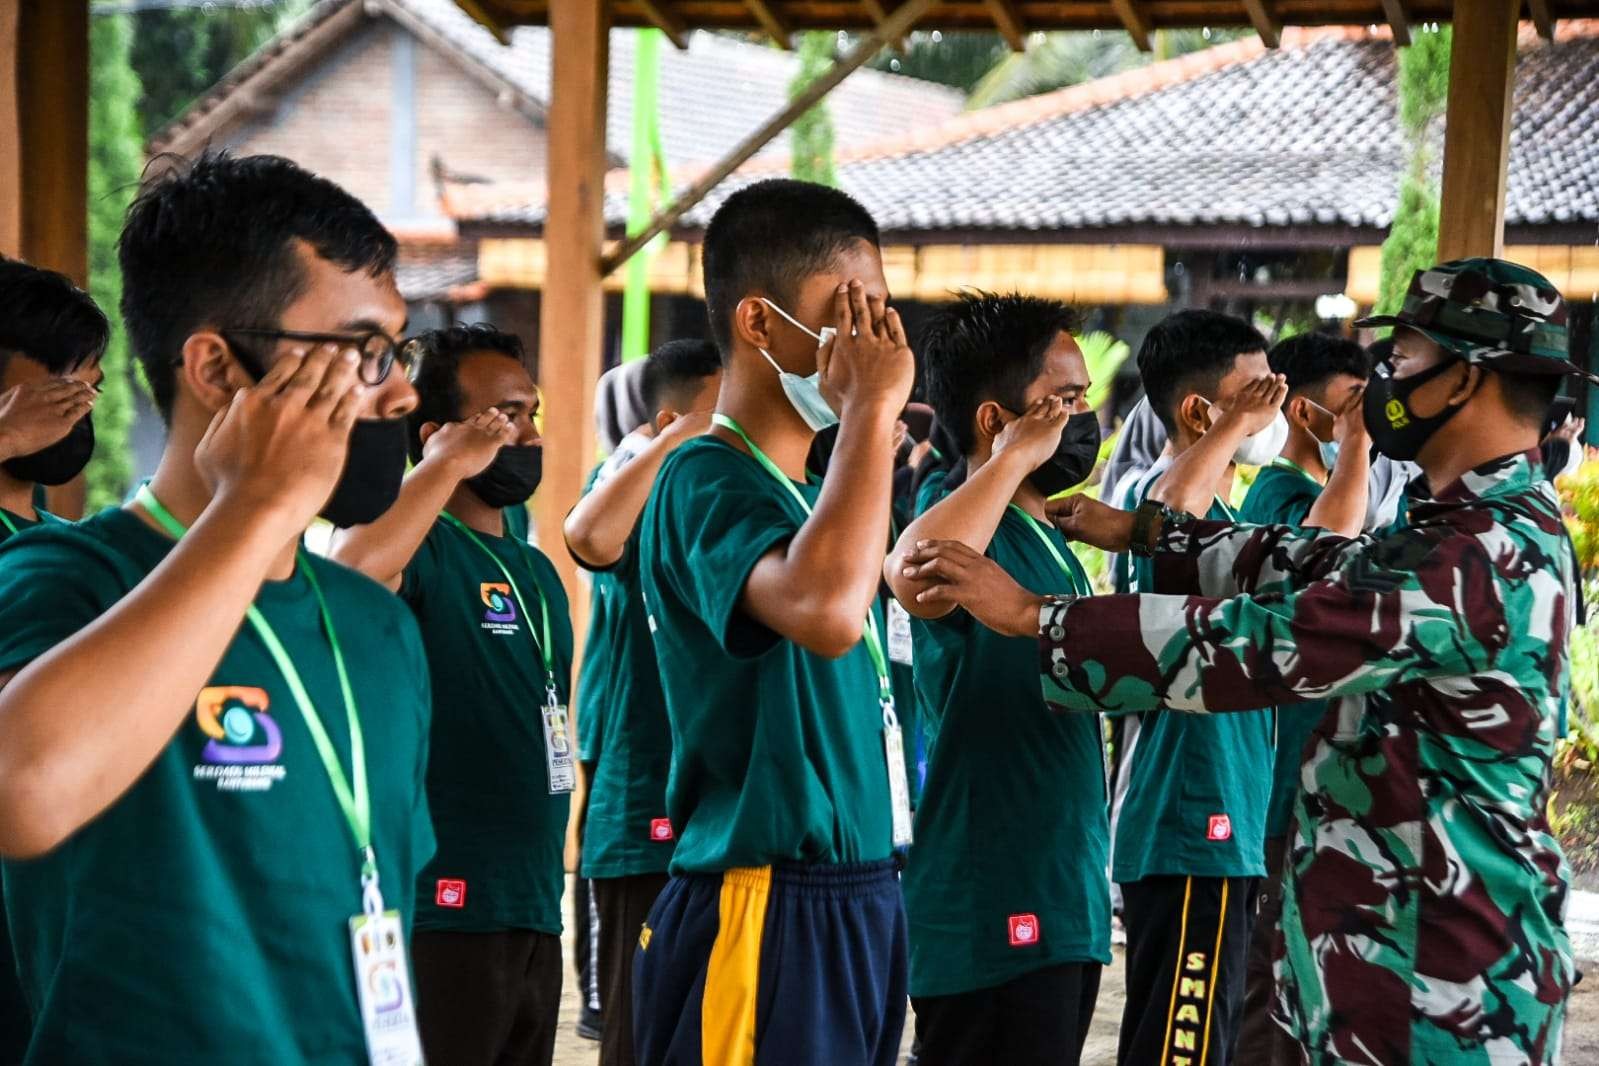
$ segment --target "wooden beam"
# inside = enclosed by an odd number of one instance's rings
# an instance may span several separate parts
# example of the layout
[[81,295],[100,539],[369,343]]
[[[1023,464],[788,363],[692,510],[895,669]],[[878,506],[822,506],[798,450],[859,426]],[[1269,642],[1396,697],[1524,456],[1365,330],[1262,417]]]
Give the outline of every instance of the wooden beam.
[[1385,16],[1391,28],[1395,47],[1409,46],[1411,42],[1411,36],[1409,28],[1409,18],[1402,0],[1381,0]]
[[651,221],[645,229],[625,240],[615,251],[604,258],[600,273],[609,274],[647,244],[658,234],[666,231],[713,189],[817,103],[851,73],[877,54],[887,42],[905,34],[924,13],[933,6],[934,0],[907,0],[886,21],[864,37],[781,111],[748,136]]
[[[862,6],[875,27],[881,27],[887,20],[891,12],[890,0],[862,0]],[[890,42],[889,46],[892,50],[904,54],[907,43],[905,37]]]
[[791,31],[775,12],[767,0],[745,0],[746,6],[767,35],[783,50],[791,50]]
[[20,39],[20,8],[22,0],[0,0],[0,254],[12,257],[20,257],[22,249],[22,207],[23,155],[19,88],[17,74]]
[[1014,52],[1024,52],[1026,47],[1026,33],[1020,16],[1011,0],[985,0],[986,6],[1000,35]]
[[1527,6],[1531,18],[1539,35],[1550,42],[1554,41],[1556,19],[1553,14],[1549,0],[1527,0]]
[[1144,14],[1139,9],[1135,0],[1111,0],[1111,5],[1117,17],[1138,49],[1143,52],[1151,52],[1151,26]]
[[667,6],[667,0],[635,0],[643,14],[655,28],[659,29],[674,46],[682,52],[688,49],[688,32],[682,22]]
[[605,5],[588,0],[554,0],[550,8],[552,70],[547,142],[548,210],[546,226],[550,273],[541,299],[537,376],[546,406],[555,413],[545,424],[545,477],[535,500],[539,547],[550,557],[561,577],[572,608],[573,626],[579,640],[586,629],[588,593],[565,546],[562,527],[566,515],[580,497],[588,469],[596,459],[594,399],[602,361],[604,313],[599,260],[603,238],[608,22]]
[[1438,253],[1441,261],[1477,256],[1498,256],[1503,248],[1506,179],[1520,0],[1455,0],[1445,136]]
[[1277,49],[1280,44],[1282,24],[1268,6],[1268,0],[1243,0],[1244,7],[1251,23],[1267,49]]

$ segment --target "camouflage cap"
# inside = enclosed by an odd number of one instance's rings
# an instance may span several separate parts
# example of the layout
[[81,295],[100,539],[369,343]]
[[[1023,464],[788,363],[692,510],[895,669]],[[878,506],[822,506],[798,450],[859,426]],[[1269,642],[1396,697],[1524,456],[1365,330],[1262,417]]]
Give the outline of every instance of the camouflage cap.
[[1570,360],[1566,302],[1547,279],[1529,268],[1502,259],[1476,258],[1447,262],[1415,273],[1399,313],[1358,320],[1357,327],[1402,326],[1415,329],[1466,361],[1523,373],[1579,375],[1599,385],[1599,376],[1584,369]]

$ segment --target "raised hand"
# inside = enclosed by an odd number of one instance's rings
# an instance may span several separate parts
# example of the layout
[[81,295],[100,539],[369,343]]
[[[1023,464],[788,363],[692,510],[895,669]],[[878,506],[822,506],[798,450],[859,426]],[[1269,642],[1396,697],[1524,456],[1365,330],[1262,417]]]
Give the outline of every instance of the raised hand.
[[915,371],[914,358],[897,312],[876,296],[868,296],[859,280],[852,280],[834,293],[835,333],[818,351],[818,368],[823,394],[841,415],[851,407],[860,405],[891,410],[897,415],[909,398]]
[[1009,422],[995,438],[993,446],[994,455],[1012,457],[1029,472],[1040,466],[1051,458],[1059,446],[1060,437],[1069,417],[1065,404],[1060,397],[1051,395],[1034,402],[1025,413]]
[[358,377],[361,354],[354,348],[325,344],[310,350],[296,349],[281,357],[255,385],[236,391],[229,405],[219,410],[196,448],[194,460],[198,473],[218,501],[257,521],[277,521],[290,534],[307,526],[328,500],[342,472],[363,389]]
[[491,465],[503,446],[513,443],[516,435],[509,418],[493,406],[461,422],[447,423],[431,434],[423,446],[423,460],[448,463],[461,480],[475,477]]
[[63,439],[77,422],[91,411],[98,397],[97,391],[86,383],[73,378],[53,378],[16,386],[0,394],[0,460],[33,454]]
[[1363,410],[1364,385],[1353,392],[1343,410],[1337,413],[1334,425],[1334,440],[1338,442],[1341,450],[1351,448],[1365,450],[1370,448],[1370,439],[1364,423]]
[[1269,374],[1242,385],[1229,400],[1224,408],[1218,403],[1217,426],[1226,421],[1240,423],[1246,437],[1261,431],[1273,421],[1286,398],[1288,389],[1285,376],[1280,374]]
[[691,439],[704,434],[711,428],[712,412],[705,411],[681,414],[660,431],[657,439],[661,447],[669,452]]
[[1118,553],[1126,551],[1130,542],[1135,513],[1114,508],[1085,493],[1078,493],[1063,498],[1047,501],[1045,506],[1047,515],[1068,539],[1082,542],[1109,552]]

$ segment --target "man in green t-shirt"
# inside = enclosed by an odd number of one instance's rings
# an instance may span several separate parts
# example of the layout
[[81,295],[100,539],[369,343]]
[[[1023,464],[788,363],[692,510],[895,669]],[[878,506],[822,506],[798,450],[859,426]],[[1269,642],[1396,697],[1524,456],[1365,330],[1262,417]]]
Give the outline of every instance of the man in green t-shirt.
[[535,421],[541,403],[516,337],[482,324],[425,331],[408,344],[419,403],[410,418],[410,453],[415,464],[395,504],[378,521],[342,533],[333,556],[398,592],[417,619],[434,683],[427,787],[438,843],[437,854],[420,875],[414,950],[423,1042],[430,1060],[463,1066],[552,1061],[562,980],[560,940],[564,842],[576,767],[567,719],[573,645],[566,596],[554,567],[540,551],[506,533],[503,509],[526,502],[541,480],[542,449]]
[[[1289,393],[1283,409],[1291,431],[1280,455],[1259,471],[1239,511],[1240,522],[1322,529],[1347,537],[1359,536],[1367,511],[1370,441],[1363,424],[1361,399],[1371,365],[1364,349],[1353,341],[1321,333],[1308,333],[1277,343],[1267,356],[1272,370],[1285,378]],[[1303,749],[1314,728],[1328,712],[1328,700],[1279,705],[1274,772],[1265,830],[1265,874],[1249,954],[1244,1011],[1236,1053],[1240,1062],[1287,1066],[1298,1061],[1298,1050],[1269,1016],[1274,997],[1272,956],[1282,909],[1282,877],[1293,804],[1298,791]]]
[[429,680],[415,624],[395,598],[364,577],[298,550],[302,533],[319,512],[338,521],[369,521],[393,501],[403,470],[404,417],[416,401],[391,339],[406,322],[392,269],[397,245],[367,208],[336,186],[281,158],[207,156],[154,177],[133,202],[120,240],[124,322],[169,433],[158,471],[134,503],[84,521],[34,529],[0,547],[0,849],[21,980],[36,1024],[26,1061],[217,1064],[420,1062],[404,945],[415,875],[434,847],[424,787]]
[[[703,263],[710,324],[723,360],[724,378],[712,431],[681,446],[663,465],[643,517],[639,565],[675,744],[666,811],[678,839],[669,880],[641,933],[635,965],[635,1045],[640,1062],[746,1062],[761,1050],[794,1064],[893,1063],[906,1007],[904,913],[891,849],[910,838],[908,791],[877,602],[889,530],[894,426],[911,387],[915,363],[896,312],[888,307],[876,224],[858,202],[825,186],[779,179],[749,185],[726,199],[706,230]],[[819,487],[805,481],[805,461],[815,433],[836,421],[842,426],[828,473]]]
[[1079,317],[1060,301],[966,293],[933,317],[923,333],[928,389],[939,418],[957,440],[969,470],[965,481],[910,524],[885,566],[885,577],[914,620],[917,687],[939,697],[927,710],[935,739],[904,881],[910,940],[910,987],[922,1063],[933,1066],[985,1063],[1074,1065],[1080,1058],[1109,950],[1108,834],[1102,745],[1097,717],[1048,714],[1036,684],[1036,642],[1000,637],[962,611],[920,606],[915,598],[927,585],[905,574],[902,558],[921,540],[958,540],[984,553],[1024,586],[1040,593],[1088,595],[1090,583],[1060,533],[1045,518],[1045,500],[1081,482],[1092,472],[1100,443],[1097,416],[1087,402],[1089,372],[1073,335]]
[[39,520],[42,513],[35,506],[41,486],[62,485],[75,478],[89,461],[95,443],[91,416],[101,378],[100,359],[111,334],[108,320],[90,297],[64,276],[0,256],[0,541]]
[[635,1060],[632,1035],[632,961],[644,921],[664,885],[676,835],[666,814],[666,789],[672,754],[671,733],[640,583],[637,526],[662,463],[674,449],[708,430],[721,382],[721,362],[715,345],[705,340],[678,340],[665,343],[647,358],[643,376],[645,402],[657,414],[625,440],[622,447],[597,473],[588,492],[565,520],[564,534],[574,560],[594,574],[591,625],[585,647],[580,713],[599,722],[582,845],[582,875],[589,880],[598,914],[598,972],[602,1023],[601,1066],[630,1066]]
[[[1151,1062],[1208,1047],[1209,1062],[1227,1066],[1237,1033],[1258,880],[1264,875],[1264,825],[1271,780],[1275,716],[1267,707],[1253,712],[1203,718],[1154,710],[1126,720],[1118,747],[1120,803],[1113,812],[1112,878],[1120,888],[1127,935],[1127,1000],[1120,1036],[1121,1062]],[[1279,453],[1286,430],[1280,409],[1286,387],[1269,369],[1264,338],[1244,321],[1212,311],[1192,310],[1175,313],[1153,327],[1139,350],[1138,365],[1151,407],[1167,431],[1173,460],[1145,477],[1134,495],[1188,513],[1229,518],[1236,465],[1264,465]],[[1143,560],[1134,560],[1131,579],[1137,591],[1182,592],[1187,589],[1164,586]],[[1184,977],[1201,980],[1207,992],[1199,1010],[1172,994]]]

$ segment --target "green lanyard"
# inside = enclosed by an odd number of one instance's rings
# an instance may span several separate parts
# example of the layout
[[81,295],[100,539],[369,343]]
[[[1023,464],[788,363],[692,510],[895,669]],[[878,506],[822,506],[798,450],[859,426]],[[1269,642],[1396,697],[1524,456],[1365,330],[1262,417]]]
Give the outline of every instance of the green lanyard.
[[1238,521],[1236,514],[1230,506],[1218,496],[1214,496],[1213,500],[1216,505],[1221,508],[1228,521],[1235,523]]
[[1081,587],[1077,574],[1067,565],[1064,557],[1041,525],[1031,515],[1014,503],[1010,503],[1007,508],[1016,513],[1038,537],[1067,578],[1074,593],[1081,596],[1089,593]]
[[[546,694],[551,707],[558,704],[548,599],[540,589],[540,598],[543,635],[542,639],[528,627],[528,632],[540,654],[546,674]],[[477,547],[494,562],[507,582],[523,617],[527,617],[525,603],[515,579],[503,562],[479,537],[473,530],[454,516],[446,512],[441,515],[447,523],[462,533]]]
[[4,510],[0,510],[0,521],[12,535],[17,535],[20,531],[18,527]]
[[[363,898],[369,913],[383,909],[377,887],[377,870],[371,834],[370,797],[368,788],[363,738],[356,702],[329,608],[314,572],[303,552],[297,552],[297,563],[312,588],[333,657],[346,710],[350,739],[353,785],[346,776],[316,708],[295,665],[270,624],[252,603],[245,615],[282,674],[310,734],[362,858]],[[163,506],[146,484],[139,489],[135,499],[174,539],[182,539],[188,529]]]
[[1324,483],[1318,480],[1301,466],[1285,457],[1279,456],[1272,461],[1271,466],[1299,473],[1307,479],[1319,486],[1323,486]]
[[[808,517],[814,512],[812,506],[796,486],[770,458],[753,442],[737,422],[724,414],[715,413],[712,422],[734,433],[744,442],[752,455],[765,470],[791,493]],[[867,649],[878,678],[880,699],[885,710],[885,722],[893,713],[894,700],[891,680],[875,615],[868,610],[864,636]]]

